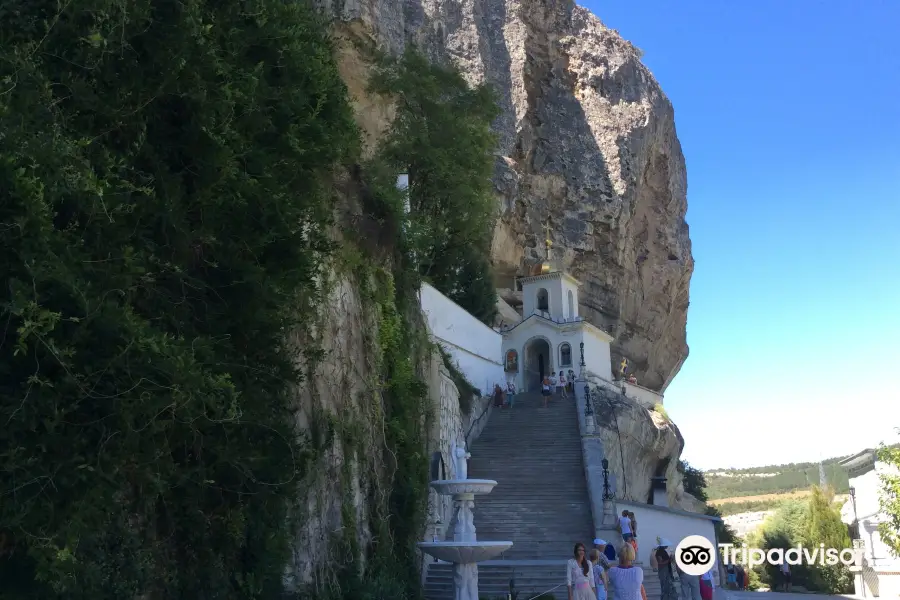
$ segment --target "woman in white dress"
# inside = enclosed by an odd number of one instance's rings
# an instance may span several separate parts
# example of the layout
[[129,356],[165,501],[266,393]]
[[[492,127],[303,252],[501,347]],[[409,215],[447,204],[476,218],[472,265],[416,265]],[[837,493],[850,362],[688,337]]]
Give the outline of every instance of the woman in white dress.
[[569,600],[596,600],[594,588],[594,581],[592,568],[592,564],[586,555],[585,546],[581,543],[576,543],[574,550],[574,558],[569,560],[567,564],[567,574],[568,596]]
[[643,571],[640,567],[636,567],[632,564],[635,558],[635,552],[633,546],[626,542],[622,547],[619,553],[619,564],[608,571],[607,576],[613,593],[612,600],[645,600],[643,588]]

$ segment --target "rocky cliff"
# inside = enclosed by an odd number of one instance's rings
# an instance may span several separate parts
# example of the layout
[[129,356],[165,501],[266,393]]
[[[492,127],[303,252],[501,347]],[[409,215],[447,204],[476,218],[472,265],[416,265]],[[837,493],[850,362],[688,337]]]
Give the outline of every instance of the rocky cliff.
[[679,458],[684,446],[684,440],[678,428],[664,413],[649,409],[637,401],[626,396],[608,383],[589,374],[587,378],[591,386],[591,396],[605,458],[609,460],[609,468],[617,483],[615,492],[618,499],[651,504],[651,481],[653,477],[665,477],[667,481],[667,493],[669,506],[692,512],[705,513],[706,504],[684,490],[683,475],[678,468]]
[[323,0],[320,4],[335,20],[346,44],[343,59],[350,89],[356,93],[360,119],[372,137],[376,137],[388,113],[384,106],[371,106],[362,91],[364,69],[352,49],[352,40],[367,39],[395,53],[411,41],[436,59],[454,61],[473,83],[490,82],[498,92],[503,113],[494,125],[500,139],[495,179],[501,215],[492,250],[500,288],[513,288],[513,278],[543,256],[542,225],[550,216],[555,255],[582,282],[581,311],[591,322],[614,334],[613,364],[627,357],[643,386],[664,389],[688,355],[685,332],[689,285],[693,264],[686,214],[686,177],[684,160],[675,129],[673,108],[648,69],[640,62],[641,52],[585,9],[567,0]]

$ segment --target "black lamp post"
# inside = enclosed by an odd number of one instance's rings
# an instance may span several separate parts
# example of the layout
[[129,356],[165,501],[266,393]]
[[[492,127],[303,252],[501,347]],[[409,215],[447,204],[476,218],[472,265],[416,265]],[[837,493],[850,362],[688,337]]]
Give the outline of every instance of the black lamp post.
[[585,394],[585,406],[584,410],[585,424],[585,429],[587,434],[595,434],[595,423],[590,390],[589,385],[585,384],[584,388]]
[[579,376],[583,379],[584,375],[585,364],[584,353],[584,344],[582,341],[580,344],[580,372]]
[[601,462],[602,467],[603,479],[603,500],[610,500],[614,498],[614,495],[611,493],[609,483],[609,461],[604,458]]

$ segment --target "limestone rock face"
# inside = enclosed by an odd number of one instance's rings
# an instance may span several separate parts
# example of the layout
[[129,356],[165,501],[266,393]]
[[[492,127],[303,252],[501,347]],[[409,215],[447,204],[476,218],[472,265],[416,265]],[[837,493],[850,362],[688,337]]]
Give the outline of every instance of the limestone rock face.
[[[542,225],[550,215],[555,258],[583,282],[580,312],[596,325],[614,334],[613,364],[627,357],[642,386],[664,389],[688,355],[685,331],[690,277],[694,267],[686,217],[686,181],[684,159],[675,129],[673,108],[648,69],[640,61],[640,51],[571,0],[319,0],[339,23],[342,33],[374,40],[394,53],[412,41],[436,60],[452,60],[473,83],[490,82],[498,92],[502,113],[494,125],[500,140],[494,179],[501,214],[491,253],[499,278],[498,287],[512,287],[512,276],[544,256]],[[388,115],[385,108],[359,99],[360,121],[377,136],[378,123]],[[361,72],[349,58],[346,72]],[[362,87],[348,82],[354,92]]]
[[677,466],[679,457],[685,443],[676,426],[664,416],[654,411],[649,410],[633,400],[602,385],[598,380],[592,386],[592,400],[606,459],[609,463],[610,473],[616,475],[616,498],[651,504],[651,477],[662,476],[667,478],[667,494],[670,507],[702,512],[687,498],[688,494],[683,491],[682,478]]

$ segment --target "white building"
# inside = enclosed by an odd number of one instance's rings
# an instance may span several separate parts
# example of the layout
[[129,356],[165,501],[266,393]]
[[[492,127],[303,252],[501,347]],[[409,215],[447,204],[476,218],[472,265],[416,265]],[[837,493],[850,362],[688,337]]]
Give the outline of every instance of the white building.
[[851,567],[855,580],[855,596],[860,597],[900,597],[900,559],[892,555],[887,545],[882,541],[878,531],[878,525],[884,520],[884,516],[880,511],[879,499],[881,486],[880,475],[887,473],[897,474],[896,469],[879,461],[875,450],[867,449],[840,462],[841,466],[847,469],[851,488],[851,497],[842,508],[842,520],[849,525],[854,533],[854,546],[864,548],[864,561],[862,567]]
[[486,325],[427,283],[423,283],[420,290],[420,306],[427,320],[430,331],[435,339],[453,359],[460,371],[470,383],[478,388],[483,395],[489,395],[496,384],[504,385],[505,379],[501,357],[502,337],[498,332]]
[[[613,337],[586,321],[579,314],[579,292],[580,282],[570,275],[554,267],[548,258],[531,276],[520,278],[523,306],[521,321],[503,329],[503,347],[504,367],[507,379],[514,382],[518,391],[538,391],[543,376],[562,371],[567,375],[581,376],[581,352],[583,347],[585,370],[608,381],[612,381],[610,347]],[[551,243],[547,240],[548,257]]]

